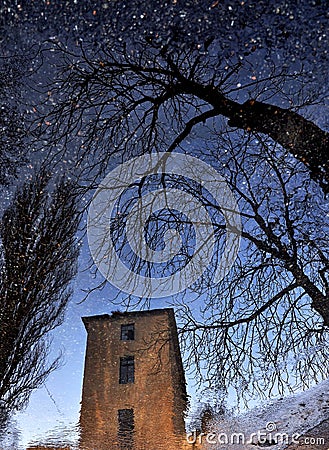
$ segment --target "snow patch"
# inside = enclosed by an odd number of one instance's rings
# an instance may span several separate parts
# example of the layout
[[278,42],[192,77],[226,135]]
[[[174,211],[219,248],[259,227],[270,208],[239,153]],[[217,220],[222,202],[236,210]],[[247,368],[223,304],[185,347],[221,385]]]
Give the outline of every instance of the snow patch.
[[202,442],[202,449],[213,450],[227,449],[234,450],[248,449],[257,450],[265,447],[274,450],[287,448],[288,444],[295,440],[325,420],[329,420],[329,380],[327,380],[304,392],[280,399],[251,410],[242,415],[214,422],[210,426],[211,432],[199,438]]

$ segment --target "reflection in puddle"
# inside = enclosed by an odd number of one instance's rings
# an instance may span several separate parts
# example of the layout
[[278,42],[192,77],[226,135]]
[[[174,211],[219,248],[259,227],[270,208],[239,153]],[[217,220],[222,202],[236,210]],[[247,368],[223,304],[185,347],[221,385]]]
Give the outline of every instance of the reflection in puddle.
[[16,422],[13,419],[8,425],[0,427],[0,450],[10,450],[22,448],[21,446],[20,448],[21,433],[17,426]]
[[49,431],[46,435],[41,438],[37,438],[29,443],[29,448],[33,448],[36,449],[40,447],[51,448],[58,448],[65,449],[63,448],[72,449],[77,449],[78,445],[79,437],[79,427],[76,423],[75,425],[71,424],[66,426],[62,425],[56,426],[53,430]]
[[[88,337],[87,341],[80,421],[79,425],[57,426],[45,436],[35,439],[27,445],[29,449],[79,448],[81,450],[135,449],[142,450],[173,450],[182,449],[186,441],[184,418],[187,406],[186,382],[180,352],[174,310],[169,308],[151,310],[108,314],[83,318]],[[8,430],[2,449],[20,449],[19,433],[13,424]]]
[[[32,449],[45,448],[49,449],[54,448],[59,448],[63,449],[65,448],[73,450],[77,448],[79,440],[79,426],[71,424],[72,425],[59,425],[41,437],[37,437],[28,444],[28,448]],[[14,421],[0,430],[0,450],[25,450],[25,446],[22,445],[22,433]]]
[[175,318],[173,309],[168,308],[122,313],[116,312],[111,315],[102,315],[82,318],[88,334],[80,421],[81,425],[80,449],[91,450],[95,448],[101,450],[110,449],[181,450],[185,437],[184,415],[186,410],[186,385],[179,347]]

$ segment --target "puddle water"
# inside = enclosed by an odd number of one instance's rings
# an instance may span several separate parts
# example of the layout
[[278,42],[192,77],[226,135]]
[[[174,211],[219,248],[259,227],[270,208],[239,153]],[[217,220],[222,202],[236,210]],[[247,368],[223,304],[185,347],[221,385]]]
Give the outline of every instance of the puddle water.
[[60,449],[66,448],[74,450],[78,448],[79,436],[79,429],[78,425],[57,426],[52,430],[46,433],[42,436],[37,436],[28,443],[23,443],[23,433],[14,421],[0,430],[0,450],[22,450],[28,448],[35,448],[33,449],[42,448],[62,448]]

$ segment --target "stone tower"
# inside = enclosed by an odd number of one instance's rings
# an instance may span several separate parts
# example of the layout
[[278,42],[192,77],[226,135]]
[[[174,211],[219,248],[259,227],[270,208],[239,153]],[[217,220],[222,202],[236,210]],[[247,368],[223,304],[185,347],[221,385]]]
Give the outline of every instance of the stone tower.
[[183,448],[185,440],[184,417],[186,406],[186,389],[185,380],[179,347],[174,313],[172,309],[157,309],[145,311],[121,313],[117,312],[107,315],[87,317],[82,318],[88,334],[83,385],[81,415],[80,419],[81,431],[80,448],[84,450],[124,450],[178,450]]

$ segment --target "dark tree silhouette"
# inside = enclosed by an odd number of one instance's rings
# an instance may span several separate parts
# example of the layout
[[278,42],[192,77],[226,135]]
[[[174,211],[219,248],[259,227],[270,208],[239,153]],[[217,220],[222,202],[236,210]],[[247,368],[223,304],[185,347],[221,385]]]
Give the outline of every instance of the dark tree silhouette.
[[[236,388],[238,392],[248,393],[248,389],[256,389],[260,394],[276,391],[284,392],[287,386],[302,382],[306,385],[327,376],[328,338],[327,306],[328,302],[328,205],[317,184],[309,178],[308,169],[278,145],[274,146],[270,140],[241,133],[238,141],[232,140],[231,132],[223,133],[216,138],[221,152],[218,160],[217,148],[210,143],[209,160],[223,167],[222,172],[238,201],[243,225],[241,246],[238,258],[227,277],[215,286],[204,277],[200,284],[204,283],[201,310],[197,315],[193,310],[193,306],[187,307],[180,299],[176,300],[182,321],[180,329],[184,350],[188,356],[187,365],[200,376],[214,386]],[[215,222],[215,229],[221,230],[223,222]],[[193,291],[201,290],[198,284]]]
[[[40,123],[47,123],[47,132],[53,143],[69,144],[74,141],[78,144],[82,170],[93,177],[103,172],[112,161],[155,151],[179,151],[199,156],[214,165],[225,178],[238,200],[243,222],[242,243],[240,255],[230,275],[215,287],[211,283],[212,268],[190,289],[200,296],[204,305],[196,312],[182,296],[174,301],[181,318],[182,341],[186,344],[187,364],[201,377],[217,387],[234,386],[241,394],[248,386],[265,392],[300,378],[307,384],[318,376],[327,376],[327,329],[329,324],[328,253],[327,237],[328,226],[325,196],[328,192],[328,133],[306,117],[307,107],[317,100],[305,91],[306,74],[287,73],[287,69],[273,66],[262,77],[253,75],[252,55],[243,62],[220,60],[214,47],[176,50],[166,45],[156,45],[151,38],[148,44],[125,44],[114,49],[106,47],[95,54],[94,49],[83,48],[76,54],[54,43],[64,60],[58,78],[52,85],[53,109]],[[180,229],[185,219],[173,212],[160,217],[160,224],[155,225],[154,217],[149,220],[149,242],[156,247],[171,223]],[[202,191],[186,180],[169,177],[161,180],[162,186],[185,188],[211,209],[216,207]],[[119,243],[130,206],[129,202],[120,208],[120,217],[113,221],[113,232]],[[138,272],[151,273],[149,264],[139,258],[129,257],[130,262]],[[224,237],[225,225],[217,213],[213,215],[215,231],[219,240]],[[180,256],[186,264],[190,257],[189,241]],[[138,192],[134,191],[133,196],[139,197],[149,182],[144,180]],[[124,240],[120,252],[126,253]]]
[[[53,97],[61,99],[50,115],[47,124],[53,119],[52,135],[62,138],[72,131],[79,133],[83,142],[81,154],[95,150],[100,146],[102,150],[100,164],[105,165],[114,152],[124,149],[126,154],[149,152],[159,147],[171,152],[185,141],[196,126],[214,117],[228,118],[228,126],[266,135],[286,149],[309,168],[311,176],[319,183],[325,193],[329,193],[329,171],[328,158],[329,134],[298,112],[313,102],[310,96],[296,100],[306,80],[297,74],[288,75],[285,68],[274,68],[265,76],[242,84],[238,82],[240,78],[246,77],[246,70],[252,72],[252,63],[237,63],[229,65],[206,52],[195,50],[170,51],[167,46],[159,48],[151,45],[146,49],[144,44],[131,48],[125,45],[114,50],[106,48],[98,53],[96,58],[86,50],[76,55],[58,45],[61,54],[66,58],[62,71],[62,76],[53,87]],[[289,95],[284,91],[289,82],[295,84]],[[266,100],[276,96],[276,103],[270,105]],[[239,98],[248,97],[247,101],[239,102]],[[287,107],[282,107],[279,103],[287,103]]]
[[74,185],[70,182],[62,180],[54,187],[50,187],[50,176],[41,171],[26,182],[17,191],[10,206],[5,210],[1,223],[0,331],[0,403],[4,416],[24,406],[29,398],[31,391],[41,385],[51,371],[58,367],[59,359],[48,363],[49,345],[48,333],[62,323],[66,306],[72,293],[68,286],[76,272],[76,264],[78,253],[78,246],[75,237],[79,221],[79,213]]

